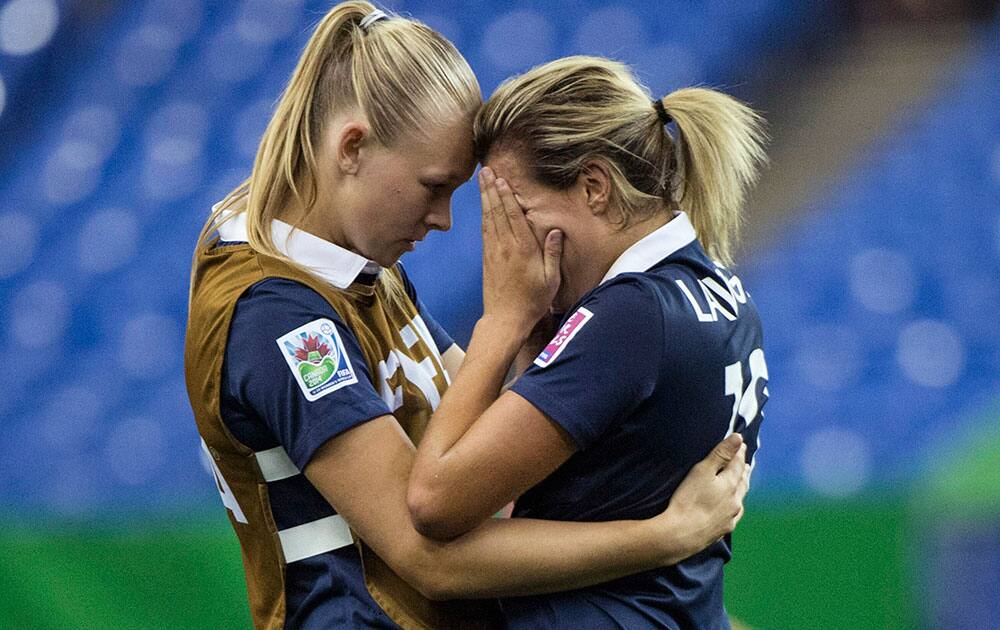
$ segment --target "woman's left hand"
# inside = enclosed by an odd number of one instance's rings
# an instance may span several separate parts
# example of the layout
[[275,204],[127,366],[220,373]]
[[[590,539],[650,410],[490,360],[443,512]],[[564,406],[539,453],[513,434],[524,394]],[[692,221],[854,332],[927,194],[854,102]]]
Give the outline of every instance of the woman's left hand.
[[699,551],[733,531],[743,515],[743,500],[748,490],[750,466],[745,461],[746,447],[740,434],[734,433],[718,444],[706,458],[694,465],[673,494],[666,511],[652,520],[664,526],[662,540],[667,545],[664,564],[672,564]]
[[505,180],[496,178],[491,169],[484,167],[478,174],[482,205],[483,257],[483,288],[484,318],[495,318],[504,325],[516,326],[526,334],[548,312],[560,284],[560,262],[562,251],[562,232],[554,229],[548,233],[543,244],[539,244],[513,192]]

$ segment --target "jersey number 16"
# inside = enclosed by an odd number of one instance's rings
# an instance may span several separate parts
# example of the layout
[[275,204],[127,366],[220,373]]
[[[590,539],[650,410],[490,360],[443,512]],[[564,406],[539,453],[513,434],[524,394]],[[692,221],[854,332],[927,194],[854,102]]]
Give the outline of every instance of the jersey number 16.
[[[725,368],[725,395],[734,397],[731,419],[726,436],[738,430],[742,432],[748,427],[762,417],[761,407],[763,402],[767,400],[768,394],[767,386],[768,372],[764,356],[763,350],[759,348],[750,353],[748,361],[751,380],[745,389],[742,362],[733,363]],[[741,418],[742,422],[737,426],[737,418]],[[759,399],[762,394],[763,400]]]

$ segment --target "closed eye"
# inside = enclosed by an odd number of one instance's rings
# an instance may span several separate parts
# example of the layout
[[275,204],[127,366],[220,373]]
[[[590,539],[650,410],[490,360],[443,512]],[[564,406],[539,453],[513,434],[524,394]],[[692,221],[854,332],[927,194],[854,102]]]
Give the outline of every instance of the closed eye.
[[442,182],[420,182],[424,187],[434,195],[441,194],[449,189],[450,185],[446,183]]

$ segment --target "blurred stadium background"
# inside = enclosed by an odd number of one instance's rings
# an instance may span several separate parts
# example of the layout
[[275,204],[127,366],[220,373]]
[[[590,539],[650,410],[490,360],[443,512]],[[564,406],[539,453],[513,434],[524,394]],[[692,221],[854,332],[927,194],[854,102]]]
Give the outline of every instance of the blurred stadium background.
[[[657,95],[691,83],[719,86],[753,103],[771,120],[773,163],[753,197],[747,244],[738,270],[763,312],[772,392],[747,516],[735,536],[736,557],[726,573],[729,612],[757,628],[999,628],[1000,624],[1000,148],[1000,24],[992,2],[911,0],[714,0],[501,2],[426,0],[385,4],[437,27],[467,55],[487,94],[507,75],[560,55],[600,53],[630,62]],[[0,0],[0,504],[0,626],[15,628],[229,628],[249,625],[238,547],[203,463],[181,376],[190,247],[211,205],[248,173],[259,135],[310,29],[331,2],[296,0]],[[454,227],[404,259],[425,301],[459,340],[466,341],[479,311],[478,199],[467,185],[454,198]]]

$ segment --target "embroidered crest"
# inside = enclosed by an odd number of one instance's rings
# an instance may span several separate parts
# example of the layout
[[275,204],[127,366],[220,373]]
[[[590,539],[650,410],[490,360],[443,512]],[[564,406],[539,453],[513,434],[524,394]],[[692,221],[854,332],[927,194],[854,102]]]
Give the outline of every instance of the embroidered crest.
[[554,362],[573,338],[593,316],[592,312],[585,308],[581,307],[569,317],[554,337],[534,361],[534,365],[543,368]]
[[323,318],[315,320],[284,335],[276,340],[279,347],[307,400],[314,401],[327,394],[341,388],[359,382],[334,324],[331,320]]

